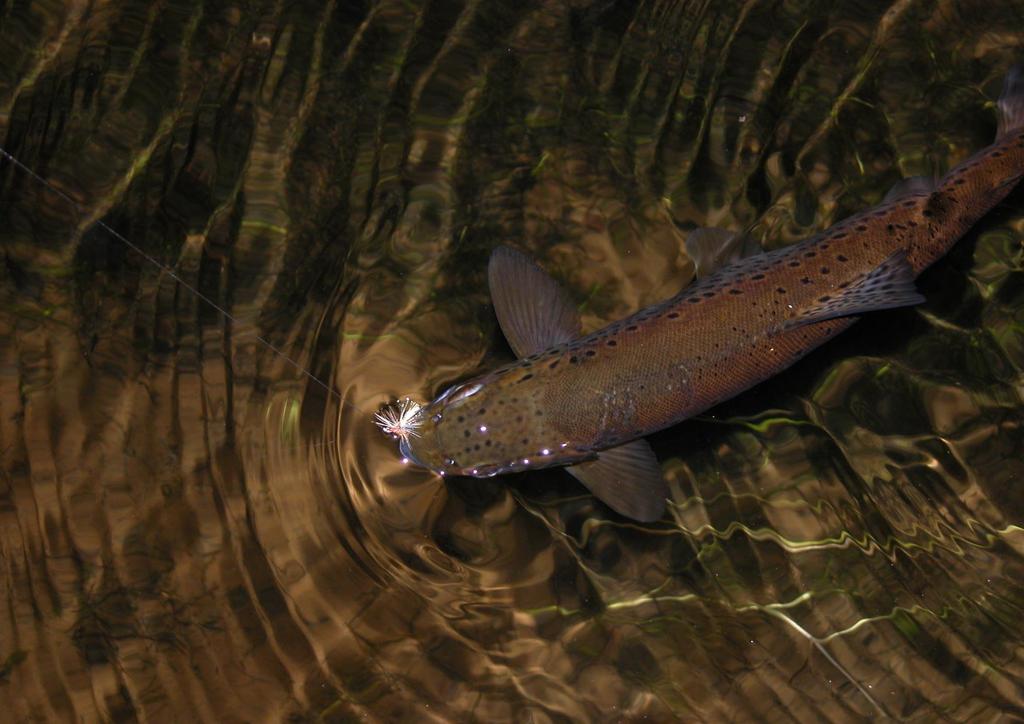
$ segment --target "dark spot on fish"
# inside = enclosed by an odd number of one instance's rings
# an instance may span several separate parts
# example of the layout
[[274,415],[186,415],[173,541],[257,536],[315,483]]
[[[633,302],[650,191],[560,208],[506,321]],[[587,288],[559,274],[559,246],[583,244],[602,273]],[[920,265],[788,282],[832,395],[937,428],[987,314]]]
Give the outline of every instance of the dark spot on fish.
[[[907,224],[911,227],[917,227],[918,223],[912,220],[908,220]],[[906,228],[901,226],[900,229]]]
[[626,327],[627,332],[628,331],[636,331],[638,328],[638,326],[634,324],[635,325],[630,325]]
[[734,288],[733,288],[729,290],[729,293],[733,295],[739,295],[743,293],[740,289]]
[[526,445],[527,443],[528,445],[528,438],[522,438],[522,444]]
[[687,297],[687,302],[692,303],[699,303],[699,298],[695,297],[689,297],[688,299]]
[[957,178],[954,182],[955,185],[963,185],[966,181],[962,178]]
[[535,416],[540,417],[544,416],[542,410],[536,410],[535,412]]
[[856,231],[861,232],[863,232],[867,230],[867,226],[862,224],[856,227]]
[[549,364],[548,367],[550,369],[555,369],[558,365],[560,361],[561,360],[555,360]]
[[679,317],[679,313],[675,312],[671,312],[666,315],[668,319],[675,319]]
[[706,292],[701,295],[705,298],[711,298],[716,295],[715,294],[714,292],[710,291]]
[[781,287],[778,287],[776,290],[777,293],[781,294],[785,294],[786,292],[785,288]]
[[847,257],[841,254],[836,256],[836,260],[840,262],[844,263],[848,261]]
[[518,415],[516,418],[516,422],[521,423],[522,423],[524,419],[522,415]]
[[802,284],[806,285],[811,283],[811,282],[810,278],[806,277],[805,277],[800,280]]
[[793,260],[788,263],[789,268],[790,267],[795,268],[800,266],[800,262],[796,260]]
[[574,355],[570,357],[569,362],[572,364],[577,364],[579,361],[577,356]]
[[816,252],[812,251],[807,251],[809,252],[805,252],[804,257],[807,258],[812,258],[816,256]]
[[473,449],[476,451],[478,451],[481,449],[481,445],[480,444],[476,444]]
[[849,282],[843,282],[838,285],[839,290],[840,289],[844,289],[849,286]]
[[824,295],[817,300],[820,302],[826,302],[830,300],[831,296],[828,295]]
[[457,417],[457,422],[461,423],[464,422],[464,416],[461,415]]
[[468,438],[471,434],[469,430],[467,429],[465,430],[464,431],[464,437]]
[[484,444],[486,447],[490,447],[492,445],[492,441],[490,440],[486,440]]
[[889,233],[893,233],[894,232],[894,228],[893,224],[889,224],[888,223],[886,228]]
[[930,209],[926,208],[922,210],[922,215],[929,218],[933,216],[933,212]]
[[610,347],[618,346],[616,340],[612,339],[607,341],[606,345]]
[[910,208],[916,205],[916,202],[912,200],[908,200],[908,201],[903,202],[902,206],[905,208]]
[[846,237],[848,235],[844,232],[839,232],[841,233],[836,233],[832,235],[833,240],[834,239],[841,239]]
[[593,350],[587,350],[585,354],[586,354],[587,357],[591,357],[595,356],[596,352]]
[[520,383],[527,381],[535,376],[531,373],[523,376],[517,381]]
[[991,153],[992,158],[998,158],[1002,157],[1003,153],[1000,151],[996,150]]
[[760,280],[765,278],[764,274],[758,273],[760,274],[756,274],[751,277],[752,280]]
[[820,273],[824,275],[826,275],[830,273],[830,271],[828,267],[821,267],[820,269]]

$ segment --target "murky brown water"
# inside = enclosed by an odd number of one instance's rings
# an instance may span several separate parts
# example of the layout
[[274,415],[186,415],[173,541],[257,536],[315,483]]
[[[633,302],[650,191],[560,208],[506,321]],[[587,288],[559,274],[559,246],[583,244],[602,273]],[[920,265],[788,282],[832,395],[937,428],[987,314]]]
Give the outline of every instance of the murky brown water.
[[[485,258],[499,241],[529,250],[573,290],[591,327],[669,295],[690,278],[681,240],[694,224],[752,227],[769,247],[791,242],[873,202],[900,176],[943,171],[992,139],[999,82],[1011,62],[1024,59],[1024,2],[442,2],[314,3],[0,2],[0,144],[54,188],[0,161],[0,454],[0,705],[13,721],[276,721],[322,717],[332,721],[713,721],[1010,720],[1024,712],[1024,250],[1024,193],[1018,191],[921,280],[926,306],[876,315],[766,385],[652,440],[673,490],[673,506],[661,524],[640,527],[615,516],[560,470],[492,481],[447,481],[405,467],[369,415],[395,396],[429,397],[446,383],[508,358],[485,293]],[[107,224],[230,311],[230,322],[97,224]],[[342,402],[259,343],[259,334],[341,393]]]

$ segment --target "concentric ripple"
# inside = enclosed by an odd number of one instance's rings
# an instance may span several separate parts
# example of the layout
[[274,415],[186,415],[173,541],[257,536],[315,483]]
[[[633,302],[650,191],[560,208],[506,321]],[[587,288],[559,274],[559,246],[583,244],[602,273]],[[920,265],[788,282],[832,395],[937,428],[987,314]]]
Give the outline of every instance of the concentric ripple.
[[919,282],[928,304],[872,316],[773,381],[651,440],[674,495],[666,519],[646,527],[618,518],[557,469],[494,480],[446,480],[404,464],[371,414],[399,396],[427,400],[445,385],[507,359],[486,292],[485,259],[501,241],[528,250],[573,292],[589,329],[674,293],[691,275],[681,241],[696,224],[748,228],[769,248],[790,243],[874,202],[901,176],[940,173],[992,139],[995,97],[1007,67],[1024,58],[1024,2],[1007,2],[368,2],[225,3],[116,1],[96,3],[0,3],[0,144],[11,157],[0,157],[0,564],[0,702],[12,720],[283,721],[719,721],[1008,720],[1024,711],[1024,191],[1013,194]]

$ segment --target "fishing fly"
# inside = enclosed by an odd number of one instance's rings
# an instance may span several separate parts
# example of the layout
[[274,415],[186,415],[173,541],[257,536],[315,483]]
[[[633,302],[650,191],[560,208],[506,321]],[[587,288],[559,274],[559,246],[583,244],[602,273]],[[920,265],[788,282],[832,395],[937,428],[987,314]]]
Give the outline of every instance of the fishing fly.
[[410,437],[419,437],[418,429],[421,424],[420,416],[421,406],[408,397],[386,406],[374,414],[375,422],[381,429],[385,433],[400,441],[408,441]]

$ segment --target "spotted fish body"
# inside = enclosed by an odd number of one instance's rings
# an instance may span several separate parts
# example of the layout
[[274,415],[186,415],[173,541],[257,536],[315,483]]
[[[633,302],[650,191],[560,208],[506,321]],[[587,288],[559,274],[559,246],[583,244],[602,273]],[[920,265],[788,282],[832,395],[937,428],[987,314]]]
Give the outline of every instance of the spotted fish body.
[[657,464],[642,437],[682,421],[769,378],[848,327],[863,313],[921,302],[912,279],[946,252],[973,224],[1008,194],[1024,173],[1024,119],[1020,73],[1010,73],[1000,103],[1000,131],[995,143],[951,170],[944,178],[922,190],[919,183],[799,244],[741,259],[690,285],[677,296],[581,337],[575,311],[553,281],[519,253],[501,247],[492,257],[490,275],[492,294],[503,330],[521,360],[454,387],[420,410],[418,434],[402,441],[405,457],[443,474],[484,476],[557,465],[565,466],[614,509],[638,520],[654,520],[662,514],[666,492]]

